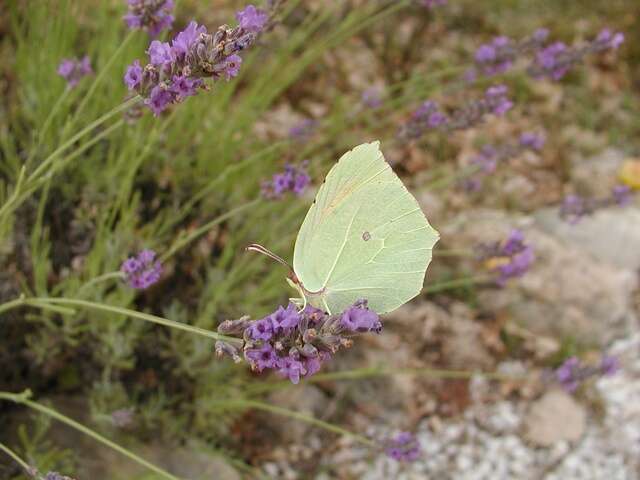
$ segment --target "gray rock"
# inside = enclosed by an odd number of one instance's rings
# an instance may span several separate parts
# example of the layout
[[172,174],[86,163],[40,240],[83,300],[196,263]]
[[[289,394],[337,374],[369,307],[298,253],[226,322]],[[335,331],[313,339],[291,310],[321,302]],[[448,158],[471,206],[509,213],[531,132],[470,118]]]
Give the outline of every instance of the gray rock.
[[525,436],[529,441],[538,446],[549,447],[558,442],[565,441],[575,442],[580,439],[585,430],[586,420],[586,413],[583,407],[568,394],[560,390],[551,390],[532,404],[524,420],[525,430]]
[[557,209],[545,209],[535,214],[536,224],[545,232],[556,237],[567,245],[582,250],[601,262],[613,265],[621,269],[633,271],[640,269],[640,209],[629,205],[629,207],[613,208],[598,211],[594,215],[585,217],[577,224],[571,225],[559,218]]
[[443,239],[456,239],[452,248],[460,248],[482,242],[489,242],[505,238],[512,228],[521,228],[536,251],[536,260],[532,269],[522,278],[514,280],[504,289],[483,289],[479,295],[479,301],[484,308],[491,311],[508,311],[516,322],[534,333],[546,336],[571,337],[584,344],[604,345],[615,339],[627,335],[635,326],[635,315],[632,309],[631,296],[637,284],[636,274],[599,260],[575,243],[566,241],[554,233],[545,231],[532,216],[511,217],[501,212],[486,210],[477,210],[466,213],[460,220],[443,230]]

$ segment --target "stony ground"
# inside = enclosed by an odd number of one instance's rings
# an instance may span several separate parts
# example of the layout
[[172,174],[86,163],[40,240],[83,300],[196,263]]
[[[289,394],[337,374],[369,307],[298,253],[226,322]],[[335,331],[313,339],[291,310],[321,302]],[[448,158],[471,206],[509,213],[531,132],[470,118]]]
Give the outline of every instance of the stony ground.
[[[522,228],[537,250],[536,268],[507,290],[482,289],[472,303],[434,297],[405,307],[388,319],[385,334],[357,347],[335,369],[377,364],[417,367],[458,368],[528,375],[529,382],[492,382],[477,374],[471,381],[446,381],[400,375],[385,379],[306,387],[273,396],[272,401],[325,418],[339,417],[357,431],[382,439],[400,430],[415,430],[424,449],[421,460],[406,466],[370,452],[347,438],[335,439],[303,425],[273,424],[289,446],[275,448],[262,470],[273,478],[482,480],[521,479],[630,480],[640,478],[640,332],[638,321],[638,285],[640,266],[640,205],[602,211],[572,227],[559,220],[555,210],[543,209],[516,218],[498,210],[474,209],[453,224],[444,223],[444,211],[425,193],[425,210],[435,217],[448,249],[503,236],[513,227]],[[569,337],[587,348],[587,357],[604,351],[621,357],[622,370],[612,378],[602,378],[570,396],[545,378],[544,364],[564,347],[561,340]],[[592,192],[607,188],[614,175],[602,175],[602,169],[614,171],[624,158],[623,152],[607,151],[575,167],[577,178],[591,183]],[[518,345],[507,348],[497,331],[508,332]]]

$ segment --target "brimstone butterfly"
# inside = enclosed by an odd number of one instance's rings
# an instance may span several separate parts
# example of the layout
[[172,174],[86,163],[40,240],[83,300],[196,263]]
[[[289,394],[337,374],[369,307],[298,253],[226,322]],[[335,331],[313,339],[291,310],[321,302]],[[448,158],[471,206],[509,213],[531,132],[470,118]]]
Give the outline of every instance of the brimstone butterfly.
[[[369,308],[380,314],[392,311],[418,295],[422,288],[426,271],[432,256],[432,249],[439,238],[438,232],[430,226],[418,203],[386,161],[377,141],[358,146],[343,155],[329,172],[302,224],[295,243],[293,268],[289,281],[301,294],[303,303],[308,303],[329,313],[340,313],[360,299],[367,299]],[[287,265],[282,259],[258,245],[251,245],[248,249],[264,253]]]

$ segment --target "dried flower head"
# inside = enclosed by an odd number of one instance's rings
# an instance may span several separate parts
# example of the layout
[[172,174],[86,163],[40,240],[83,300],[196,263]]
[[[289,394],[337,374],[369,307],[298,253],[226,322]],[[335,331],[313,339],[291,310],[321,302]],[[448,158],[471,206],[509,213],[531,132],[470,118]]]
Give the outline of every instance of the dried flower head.
[[66,80],[69,88],[74,88],[82,78],[93,73],[91,66],[89,56],[85,56],[81,59],[63,59],[59,65],[57,71],[58,74]]
[[130,257],[122,263],[121,270],[125,275],[126,279],[131,287],[135,289],[145,289],[157,282],[162,274],[162,266],[160,262],[156,260],[156,253],[152,250],[145,249],[140,252],[135,256]]

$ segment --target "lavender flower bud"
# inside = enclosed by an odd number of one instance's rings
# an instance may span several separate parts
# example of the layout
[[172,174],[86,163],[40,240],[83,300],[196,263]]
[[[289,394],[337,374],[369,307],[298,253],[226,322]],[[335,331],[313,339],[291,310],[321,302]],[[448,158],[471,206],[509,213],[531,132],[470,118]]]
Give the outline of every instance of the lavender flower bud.
[[400,462],[414,462],[420,457],[421,451],[420,445],[416,437],[409,432],[401,432],[389,441],[385,449],[385,453],[391,458]]
[[248,327],[251,322],[249,316],[245,315],[238,319],[234,320],[226,320],[219,324],[217,331],[222,334],[228,335],[232,335],[237,334],[244,331]]
[[143,250],[135,256],[129,258],[122,263],[121,270],[125,275],[126,279],[131,287],[135,289],[145,289],[157,282],[162,274],[162,266],[160,262],[155,260],[157,254],[152,250]]
[[224,356],[224,355],[228,355],[232,358],[235,363],[239,363],[241,360],[238,349],[234,346],[226,342],[222,341],[216,341],[215,345],[215,349],[216,355],[220,358]]

